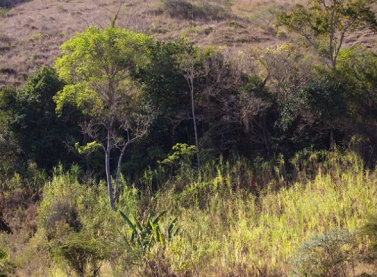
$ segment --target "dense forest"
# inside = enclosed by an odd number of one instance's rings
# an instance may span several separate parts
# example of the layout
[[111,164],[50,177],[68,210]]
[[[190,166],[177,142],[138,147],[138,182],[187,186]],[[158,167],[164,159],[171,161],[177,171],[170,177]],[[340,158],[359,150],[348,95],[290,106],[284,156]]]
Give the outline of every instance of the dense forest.
[[[374,149],[377,142],[377,51],[374,44],[351,43],[355,34],[373,34],[377,30],[376,3],[371,0],[314,0],[307,3],[293,3],[288,6],[271,5],[264,14],[254,14],[249,23],[260,21],[275,37],[275,44],[268,47],[257,47],[247,40],[244,48],[212,44],[202,45],[183,35],[173,39],[162,39],[157,35],[134,28],[119,27],[122,8],[133,5],[119,2],[106,27],[93,24],[73,34],[62,43],[52,63],[43,63],[33,72],[14,81],[7,75],[17,75],[16,70],[2,67],[0,93],[0,276],[369,276],[377,276],[377,183],[376,170],[377,154]],[[181,21],[228,22],[231,27],[238,24],[230,1],[199,2],[182,0],[163,0],[155,13]],[[0,16],[15,16],[9,1],[2,1]],[[4,40],[0,45],[0,53],[11,51],[12,43]],[[31,5],[34,1],[17,1],[19,5]]]

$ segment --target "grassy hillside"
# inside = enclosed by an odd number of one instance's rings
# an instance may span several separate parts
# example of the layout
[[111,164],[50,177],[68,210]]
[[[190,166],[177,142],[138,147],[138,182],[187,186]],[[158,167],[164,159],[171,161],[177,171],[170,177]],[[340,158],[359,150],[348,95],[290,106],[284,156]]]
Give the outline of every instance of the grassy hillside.
[[[282,43],[286,36],[277,36],[277,32],[274,27],[275,17],[278,11],[287,9],[295,2],[290,0],[253,1],[237,0],[231,1],[219,0],[207,1],[203,3],[199,1],[190,1],[197,6],[196,13],[186,14],[175,3],[189,3],[189,1],[172,0],[167,1],[157,0],[129,0],[125,1],[85,0],[74,1],[70,0],[61,1],[57,0],[35,0],[24,3],[20,3],[12,8],[0,10],[0,86],[9,85],[21,85],[28,76],[43,65],[53,65],[54,60],[60,53],[59,46],[77,32],[82,31],[87,27],[93,25],[105,28],[110,25],[112,19],[119,10],[116,26],[128,28],[155,36],[155,38],[166,41],[176,40],[182,36],[188,37],[191,42],[200,46],[208,45],[227,46],[246,51],[251,47],[267,47]],[[369,33],[360,33],[354,35],[348,42],[352,44],[374,44],[375,37]],[[172,2],[172,5],[165,4]]]

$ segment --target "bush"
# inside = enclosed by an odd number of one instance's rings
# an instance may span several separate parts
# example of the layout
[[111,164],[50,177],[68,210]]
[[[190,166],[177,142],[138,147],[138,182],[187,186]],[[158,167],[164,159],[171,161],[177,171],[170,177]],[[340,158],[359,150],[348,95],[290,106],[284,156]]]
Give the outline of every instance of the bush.
[[0,0],[0,7],[5,8],[11,8],[17,5],[30,1],[31,0]]
[[[106,260],[116,259],[123,253],[118,250],[118,243],[122,239],[117,227],[123,223],[121,218],[109,208],[106,187],[104,183],[89,186],[78,183],[79,170],[75,167],[68,173],[64,173],[61,168],[55,171],[52,181],[44,187],[43,193],[43,197],[38,214],[38,228],[39,236],[42,240],[39,245],[48,251],[53,258],[61,265],[68,264],[71,269],[79,276],[98,276],[102,263]],[[119,206],[132,212],[135,201],[135,193],[125,188],[123,192],[120,196],[120,201]],[[128,203],[123,204],[123,200]]]
[[162,2],[164,3],[163,7],[164,11],[172,17],[184,18],[189,19],[193,17],[193,5],[189,2],[185,0],[166,0]]
[[205,2],[201,3],[198,5],[192,4],[191,2],[184,0],[163,0],[163,9],[166,13],[172,17],[176,17],[186,19],[211,20],[220,20],[225,18],[229,16],[227,10],[222,6]]
[[7,254],[3,249],[0,249],[0,277],[6,277],[15,276],[15,268],[14,264],[6,260]]
[[356,239],[354,233],[351,233],[346,230],[335,229],[325,234],[318,235],[314,235],[307,241],[302,244],[296,253],[292,261],[294,268],[294,273],[299,276],[321,276],[325,277],[348,276],[347,272],[349,271],[350,267],[353,267],[354,263],[356,245]]
[[56,243],[53,243],[50,252],[56,257],[63,258],[75,272],[79,276],[99,276],[99,272],[101,267],[101,262],[110,256],[110,248],[105,245],[105,242],[100,239],[96,238],[90,238],[85,235],[81,233],[71,233],[63,240],[65,241],[60,240]]
[[221,6],[212,4],[207,2],[204,2],[199,5],[195,6],[194,7],[193,15],[195,19],[208,20],[220,20],[228,17],[229,16],[226,10]]

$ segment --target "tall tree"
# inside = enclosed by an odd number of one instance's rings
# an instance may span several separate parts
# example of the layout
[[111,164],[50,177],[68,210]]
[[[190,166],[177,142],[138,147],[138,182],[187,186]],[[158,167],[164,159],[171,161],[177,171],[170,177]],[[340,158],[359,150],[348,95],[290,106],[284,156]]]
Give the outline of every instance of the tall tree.
[[[119,181],[122,160],[127,147],[136,140],[145,135],[153,117],[150,106],[144,102],[140,91],[132,81],[129,75],[130,70],[143,64],[148,61],[148,45],[152,43],[152,38],[143,34],[134,33],[125,29],[107,28],[102,31],[96,27],[89,27],[88,29],[61,45],[62,55],[56,62],[55,66],[59,74],[68,84],[55,97],[58,112],[67,102],[75,105],[86,115],[91,118],[81,125],[83,133],[94,139],[85,148],[101,147],[105,155],[105,169],[109,200],[111,208],[115,210],[115,203],[119,194]],[[115,188],[112,183],[112,171],[110,167],[110,156],[118,149],[117,165],[115,172]]]
[[333,69],[335,69],[340,51],[345,41],[347,35],[359,29],[367,28],[376,29],[377,23],[375,13],[371,10],[371,6],[376,0],[311,0],[308,7],[298,4],[294,8],[290,13],[282,12],[278,17],[277,26],[286,26],[289,31],[293,31],[305,38],[306,42],[329,60]]

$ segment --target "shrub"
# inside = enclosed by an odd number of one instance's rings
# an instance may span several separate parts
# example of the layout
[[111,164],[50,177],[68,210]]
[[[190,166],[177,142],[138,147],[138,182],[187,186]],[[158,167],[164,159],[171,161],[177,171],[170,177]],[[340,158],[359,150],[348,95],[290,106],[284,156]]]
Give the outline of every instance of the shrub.
[[[226,8],[221,5],[212,4],[207,2],[204,2],[197,5],[185,0],[163,0],[163,9],[166,13],[172,17],[176,17],[186,19],[212,20],[220,20],[225,18],[229,16]],[[225,3],[228,8],[230,4]]]
[[[121,218],[111,211],[108,205],[106,186],[102,183],[89,186],[81,184],[77,181],[79,173],[78,169],[73,167],[69,173],[64,173],[61,168],[56,170],[51,182],[43,188],[43,200],[40,206],[38,218],[38,228],[39,236],[42,240],[39,245],[48,251],[53,258],[61,265],[68,264],[71,269],[79,276],[98,276],[103,261],[107,260],[116,259],[121,254],[117,248],[117,242],[121,239],[117,228],[120,224]],[[120,197],[120,207],[132,211],[132,203],[134,203],[134,193],[125,189]],[[127,198],[124,201],[129,203],[123,206],[123,198]]]
[[185,0],[166,0],[164,1],[163,2],[163,7],[164,11],[172,17],[184,18],[188,19],[193,17],[193,5],[189,2]]
[[60,239],[57,243],[53,243],[50,252],[56,257],[63,258],[75,272],[79,276],[98,276],[101,266],[101,262],[110,256],[110,250],[101,239],[95,238],[90,238],[85,235],[81,233],[71,233],[63,240]]
[[193,8],[193,15],[195,19],[208,20],[220,20],[225,18],[229,16],[226,10],[221,6],[212,4],[207,2],[204,2],[199,5],[195,5]]
[[15,276],[15,265],[7,260],[6,261],[7,253],[7,252],[2,249],[0,249],[0,277],[6,277]]
[[294,273],[299,276],[321,276],[325,277],[348,276],[347,271],[348,273],[350,267],[353,267],[354,263],[356,244],[356,239],[354,233],[351,233],[346,230],[335,229],[325,234],[314,235],[300,246],[292,261],[294,268]]
[[0,0],[0,7],[5,8],[11,8],[15,6],[23,3],[26,2],[31,1],[29,0]]
[[375,261],[377,261],[377,216],[371,216],[368,221],[361,229],[361,234],[366,235],[369,237],[369,241],[368,250],[369,250],[365,258],[367,262],[371,262],[375,264],[376,267]]

